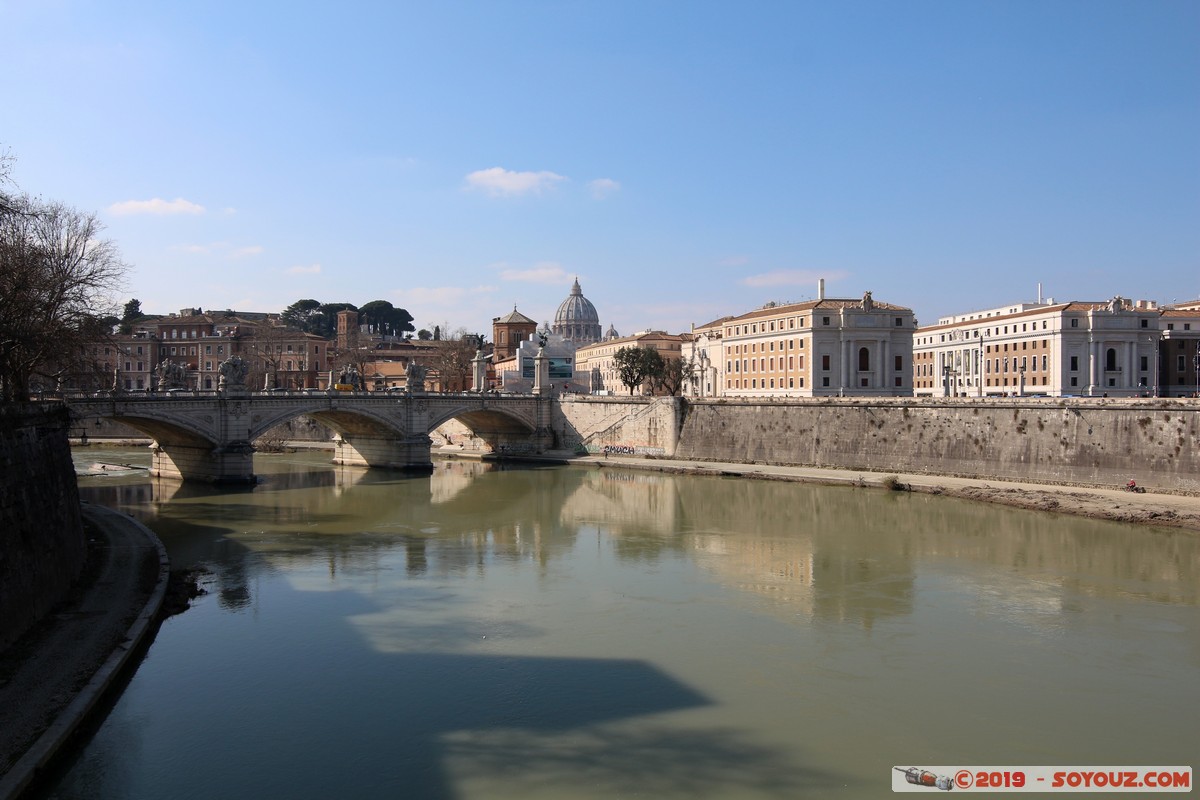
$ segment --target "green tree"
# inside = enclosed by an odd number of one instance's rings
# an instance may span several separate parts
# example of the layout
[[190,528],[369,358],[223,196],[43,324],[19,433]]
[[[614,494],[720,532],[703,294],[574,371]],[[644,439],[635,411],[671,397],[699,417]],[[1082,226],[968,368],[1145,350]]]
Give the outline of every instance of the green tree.
[[280,318],[287,326],[328,339],[336,335],[337,313],[343,310],[358,310],[357,306],[349,303],[322,303],[313,299],[301,299],[290,305],[281,313]]
[[382,300],[377,300],[366,303],[359,308],[361,322],[373,326],[376,332],[386,336],[400,336],[407,332],[415,330],[412,324],[413,318],[409,312],[401,308],[395,308],[390,302]]
[[613,357],[619,378],[632,395],[635,388],[642,386],[646,381],[661,373],[663,369],[663,359],[657,350],[633,346],[619,348]]
[[120,334],[131,334],[135,323],[143,318],[140,301],[136,298],[128,301],[123,308],[123,313],[121,317],[118,321],[119,327]]
[[314,332],[310,329],[314,322],[314,318],[320,314],[321,303],[314,299],[301,299],[287,307],[279,317],[286,325],[309,333]]

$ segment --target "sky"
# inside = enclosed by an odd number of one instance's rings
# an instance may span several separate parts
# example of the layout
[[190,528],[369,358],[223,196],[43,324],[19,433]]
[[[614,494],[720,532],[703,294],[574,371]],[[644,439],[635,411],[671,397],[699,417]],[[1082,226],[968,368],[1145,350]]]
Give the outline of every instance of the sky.
[[299,299],[356,304],[384,299],[411,312],[418,327],[490,332],[491,319],[513,309],[548,322],[577,277],[606,329],[679,331],[766,304],[813,299],[823,278],[828,297],[872,297],[913,309],[919,321],[1038,299],[1106,300],[1116,295],[1165,303],[1200,298],[1200,3],[1190,0],[724,2],[653,0],[326,3],[0,0],[0,140],[16,189],[99,215],[130,268],[115,300],[139,299],[145,312],[166,313],[188,307],[277,312]]

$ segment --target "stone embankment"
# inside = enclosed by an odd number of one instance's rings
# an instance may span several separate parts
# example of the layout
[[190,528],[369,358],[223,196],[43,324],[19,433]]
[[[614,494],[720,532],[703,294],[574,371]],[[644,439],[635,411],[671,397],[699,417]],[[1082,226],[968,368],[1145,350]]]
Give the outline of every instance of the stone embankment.
[[79,576],[87,552],[80,515],[79,499],[67,434],[70,420],[64,407],[31,406],[0,406],[0,652],[64,598],[73,581]]
[[938,400],[840,398],[787,401],[648,399],[626,399],[626,421],[612,422],[613,398],[579,398],[561,404],[558,435],[567,447],[591,453],[615,452],[676,459],[948,476],[1043,484],[1117,488],[1132,478],[1153,491],[1200,494],[1200,401],[1189,399],[1067,399],[1033,398]]

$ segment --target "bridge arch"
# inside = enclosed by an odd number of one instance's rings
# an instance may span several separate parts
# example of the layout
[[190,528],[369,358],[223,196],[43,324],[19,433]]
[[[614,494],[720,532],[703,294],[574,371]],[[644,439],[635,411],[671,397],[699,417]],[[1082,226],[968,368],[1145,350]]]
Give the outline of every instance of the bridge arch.
[[214,482],[253,482],[253,442],[274,426],[302,416],[311,416],[334,431],[335,463],[406,469],[432,469],[430,432],[448,420],[458,419],[493,450],[508,445],[539,453],[547,436],[551,399],[531,396],[462,395],[255,395],[248,393],[195,394],[113,395],[68,400],[74,418],[105,417],[125,423],[154,438],[152,473],[160,476]]

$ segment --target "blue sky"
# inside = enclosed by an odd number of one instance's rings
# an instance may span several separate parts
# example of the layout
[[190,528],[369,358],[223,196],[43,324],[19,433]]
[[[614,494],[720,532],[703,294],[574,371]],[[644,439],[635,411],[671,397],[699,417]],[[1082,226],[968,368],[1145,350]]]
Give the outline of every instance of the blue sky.
[[1200,2],[1059,2],[638,2],[197,3],[0,0],[0,147],[15,158],[11,176],[22,190],[100,214],[132,269],[120,300],[137,297],[148,312],[188,307],[278,310],[300,298],[361,304],[380,298],[410,310],[419,325],[490,331],[490,320],[515,306],[537,320],[550,320],[576,275],[608,327],[678,331],[767,302],[811,299],[822,276],[829,296],[872,296],[915,309],[919,321],[1037,298],[1037,284],[1057,300],[1123,296],[1167,302],[1200,297]]

